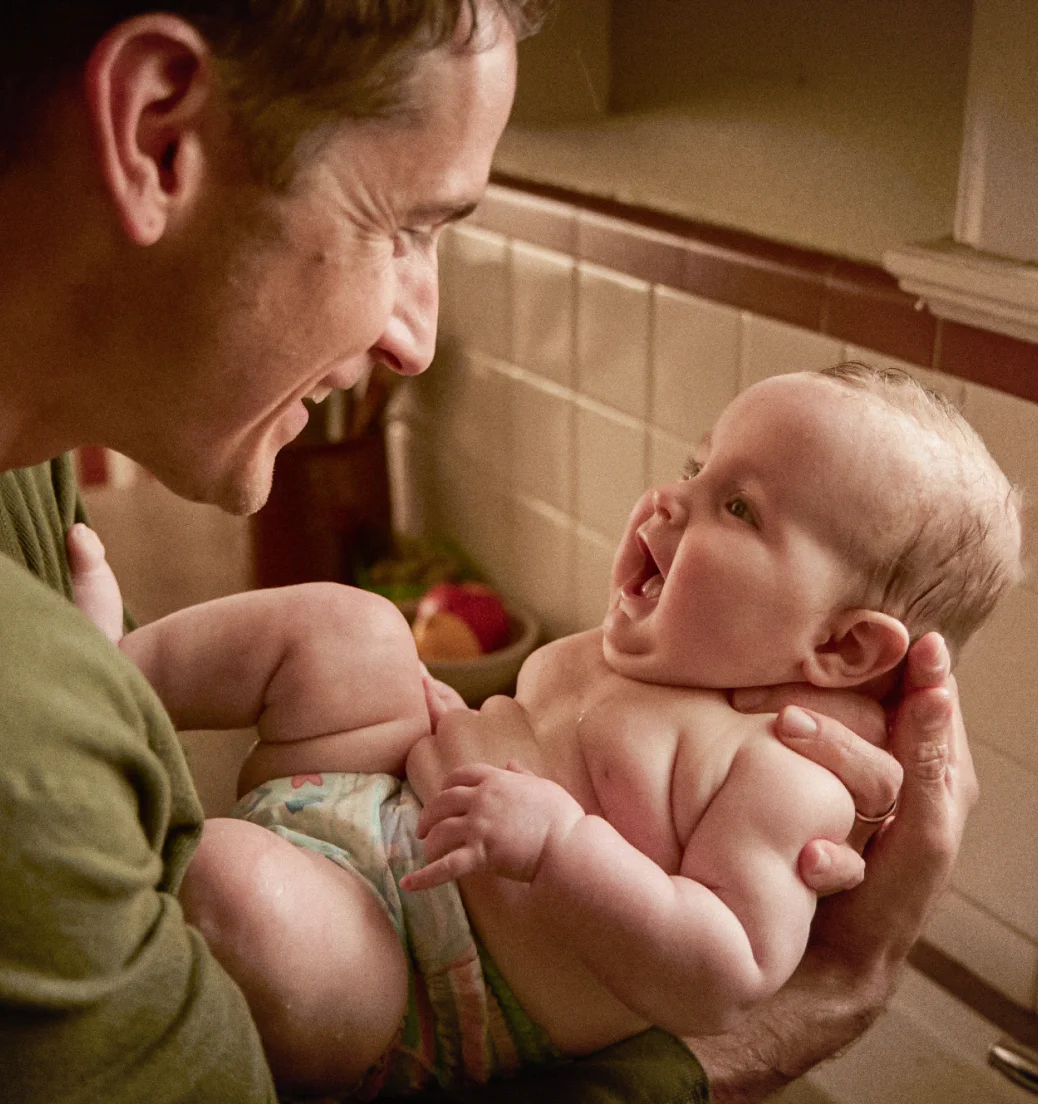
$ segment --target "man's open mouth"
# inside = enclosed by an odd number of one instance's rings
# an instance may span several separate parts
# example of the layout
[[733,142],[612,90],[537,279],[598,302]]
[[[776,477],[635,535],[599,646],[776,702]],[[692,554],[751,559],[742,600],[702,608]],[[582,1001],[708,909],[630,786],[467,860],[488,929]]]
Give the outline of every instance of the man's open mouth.
[[638,545],[643,557],[640,569],[622,585],[622,595],[627,598],[639,598],[653,600],[657,599],[662,591],[664,583],[664,578],[656,562],[641,535],[636,533]]

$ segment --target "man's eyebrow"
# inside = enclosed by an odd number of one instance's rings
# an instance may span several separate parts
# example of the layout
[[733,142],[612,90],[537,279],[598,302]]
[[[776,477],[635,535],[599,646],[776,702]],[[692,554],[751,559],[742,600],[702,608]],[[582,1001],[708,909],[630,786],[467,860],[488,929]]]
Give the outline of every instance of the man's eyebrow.
[[421,205],[411,209],[407,215],[408,221],[417,225],[437,225],[449,223],[461,220],[471,215],[478,205],[474,202],[463,202],[461,203],[437,203]]

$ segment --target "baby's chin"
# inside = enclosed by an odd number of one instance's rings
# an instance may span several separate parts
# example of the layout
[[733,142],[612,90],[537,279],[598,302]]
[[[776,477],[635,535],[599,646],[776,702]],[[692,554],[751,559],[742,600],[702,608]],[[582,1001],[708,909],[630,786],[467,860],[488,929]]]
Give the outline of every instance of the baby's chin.
[[679,671],[660,657],[651,653],[628,650],[618,647],[609,639],[609,634],[603,631],[602,652],[605,663],[613,673],[638,682],[687,688],[724,689],[720,686],[712,686],[708,680],[692,676],[693,672]]
[[685,655],[679,658],[660,656],[650,650],[640,651],[633,648],[619,646],[610,637],[608,616],[602,630],[602,654],[607,667],[617,675],[640,682],[681,688],[722,691],[770,685],[791,680],[775,678],[770,682],[762,682],[760,670],[740,669],[738,665],[721,664],[722,670],[715,664],[712,669],[696,664],[691,656]]

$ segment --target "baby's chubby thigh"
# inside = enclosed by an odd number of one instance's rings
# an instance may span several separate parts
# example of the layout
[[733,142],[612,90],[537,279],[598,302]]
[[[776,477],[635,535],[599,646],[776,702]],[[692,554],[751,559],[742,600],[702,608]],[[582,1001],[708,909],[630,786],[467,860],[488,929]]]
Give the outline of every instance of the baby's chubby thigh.
[[243,991],[256,1022],[278,1087],[282,1092],[329,1093],[352,1087],[389,1046],[401,1020],[407,996],[408,972],[403,949],[390,921],[365,883],[322,856],[296,847],[267,829],[247,821],[219,818],[206,821],[201,844],[187,871],[179,896],[187,921],[199,929],[213,953]]
[[283,659],[265,689],[265,706],[258,723],[259,742],[247,758],[239,782],[239,795],[270,779],[314,772],[385,773],[402,776],[406,757],[412,746],[431,730],[421,665],[408,622],[392,602],[376,594],[333,583],[313,583],[284,589],[280,612],[286,644]]

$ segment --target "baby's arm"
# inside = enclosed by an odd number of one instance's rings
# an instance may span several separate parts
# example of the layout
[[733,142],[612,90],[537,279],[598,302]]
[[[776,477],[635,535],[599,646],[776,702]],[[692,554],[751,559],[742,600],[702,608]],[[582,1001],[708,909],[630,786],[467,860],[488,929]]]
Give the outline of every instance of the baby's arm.
[[[627,842],[604,818],[587,815],[566,791],[547,780],[485,766],[462,768],[422,813],[427,858],[442,860],[408,879],[408,889],[483,869],[530,883],[533,899],[551,920],[552,930],[616,997],[649,1022],[680,1035],[711,1033],[729,1028],[743,1012],[778,989],[795,969],[805,947],[816,898],[797,877],[797,856],[805,841],[823,835],[842,840],[854,821],[850,796],[829,773],[792,755],[773,738],[744,748],[687,841],[679,872],[671,875]],[[764,717],[739,721],[767,725]]]

